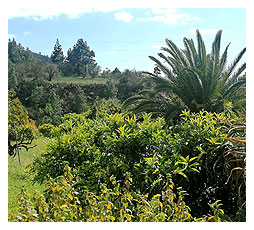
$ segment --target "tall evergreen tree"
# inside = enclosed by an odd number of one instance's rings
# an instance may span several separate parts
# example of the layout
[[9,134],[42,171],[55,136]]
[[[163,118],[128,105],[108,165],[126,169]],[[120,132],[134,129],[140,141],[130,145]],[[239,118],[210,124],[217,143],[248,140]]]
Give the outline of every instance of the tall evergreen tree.
[[94,56],[95,58],[95,54],[93,50],[90,50],[90,47],[88,46],[86,41],[85,41],[81,38],[82,39],[78,39],[76,44],[73,47],[73,49],[68,50],[67,55],[67,62],[72,65],[76,74],[81,75],[86,74],[88,65],[91,64],[95,63]]
[[54,47],[54,49],[51,55],[51,59],[53,63],[58,64],[63,62],[65,58],[63,53],[62,48],[60,44],[58,38]]

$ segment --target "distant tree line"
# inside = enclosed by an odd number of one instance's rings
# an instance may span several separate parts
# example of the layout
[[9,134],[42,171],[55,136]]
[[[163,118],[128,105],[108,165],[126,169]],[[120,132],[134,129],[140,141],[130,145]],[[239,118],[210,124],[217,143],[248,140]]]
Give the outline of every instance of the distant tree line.
[[[50,57],[35,53],[25,48],[13,39],[8,41],[8,89],[12,90],[21,103],[27,110],[30,117],[34,120],[37,125],[47,123],[56,125],[60,122],[63,115],[69,113],[82,113],[86,111],[96,103],[96,101],[103,99],[108,100],[114,99],[116,103],[121,103],[128,98],[144,88],[144,85],[137,83],[143,78],[143,74],[139,71],[127,69],[121,72],[117,67],[112,70],[106,68],[103,72],[95,60],[95,52],[89,48],[87,44],[83,39],[79,39],[72,49],[69,49],[65,57],[58,39],[57,40],[52,53]],[[78,83],[68,82],[60,82],[61,78],[67,76],[72,76],[84,78],[97,78],[93,84],[87,84],[82,82]],[[101,84],[99,79],[106,79],[106,84],[104,80]]]

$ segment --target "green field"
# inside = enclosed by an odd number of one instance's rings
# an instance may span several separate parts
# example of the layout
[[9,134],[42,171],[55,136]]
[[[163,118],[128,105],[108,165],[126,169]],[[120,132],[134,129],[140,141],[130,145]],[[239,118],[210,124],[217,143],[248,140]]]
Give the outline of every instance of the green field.
[[9,156],[8,159],[8,209],[14,211],[15,211],[18,206],[17,199],[17,197],[20,193],[23,186],[29,194],[36,190],[43,191],[45,186],[37,184],[32,184],[31,176],[29,176],[26,167],[32,160],[33,156],[37,156],[45,149],[46,145],[46,139],[43,137],[39,137],[38,139],[34,140],[33,144],[37,145],[37,146],[27,151],[23,149],[20,151],[21,161],[21,165],[19,165],[18,157],[17,156],[14,158]]
[[71,76],[67,77],[59,77],[53,78],[51,82],[53,83],[57,83],[61,82],[66,83],[83,84],[89,85],[92,84],[106,84],[107,80],[106,78],[83,78],[75,76]]

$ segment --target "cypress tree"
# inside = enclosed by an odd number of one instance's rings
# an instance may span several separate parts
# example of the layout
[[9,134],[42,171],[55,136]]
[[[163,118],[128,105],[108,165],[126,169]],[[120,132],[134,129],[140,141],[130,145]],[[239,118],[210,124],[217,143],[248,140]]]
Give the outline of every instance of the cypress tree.
[[63,62],[65,58],[63,53],[62,48],[60,44],[58,38],[54,47],[54,49],[51,55],[51,59],[53,63],[58,64]]

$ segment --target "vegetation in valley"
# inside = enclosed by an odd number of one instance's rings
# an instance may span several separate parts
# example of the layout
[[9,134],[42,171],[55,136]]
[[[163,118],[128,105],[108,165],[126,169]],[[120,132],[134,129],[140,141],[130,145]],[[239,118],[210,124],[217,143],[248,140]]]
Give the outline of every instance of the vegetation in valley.
[[[8,87],[9,91],[8,110],[9,188],[9,221],[57,221],[158,222],[195,222],[246,221],[246,95],[245,91],[246,85],[245,63],[239,66],[246,49],[243,49],[231,64],[226,64],[229,46],[220,54],[222,31],[218,31],[213,42],[211,53],[207,53],[201,34],[197,29],[197,48],[192,39],[183,38],[184,49],[180,49],[171,40],[166,39],[166,46],[160,49],[166,53],[158,53],[162,61],[154,57],[150,57],[155,63],[154,73],[129,70],[120,71],[117,67],[112,71],[108,69],[102,70],[96,60],[96,54],[82,38],[64,55],[58,38],[50,57],[34,53],[14,40],[8,42]],[[16,155],[27,161],[27,165],[17,166]],[[13,186],[15,182],[20,184],[19,188]]]

